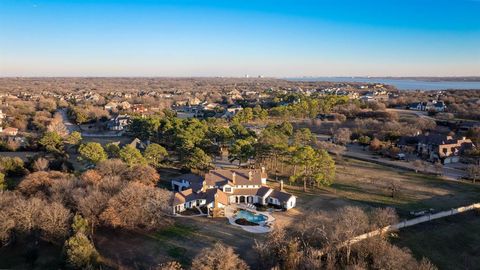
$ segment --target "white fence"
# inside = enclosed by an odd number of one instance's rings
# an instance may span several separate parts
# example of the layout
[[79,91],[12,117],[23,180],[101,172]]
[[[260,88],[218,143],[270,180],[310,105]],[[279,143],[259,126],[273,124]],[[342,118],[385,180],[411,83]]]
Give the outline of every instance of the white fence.
[[420,217],[409,220],[404,221],[394,225],[389,226],[367,233],[360,235],[349,240],[339,245],[338,248],[346,246],[350,244],[353,244],[366,239],[388,232],[422,223],[441,218],[454,215],[476,209],[480,209],[480,203],[476,203],[474,204],[457,208],[432,214],[425,215]]

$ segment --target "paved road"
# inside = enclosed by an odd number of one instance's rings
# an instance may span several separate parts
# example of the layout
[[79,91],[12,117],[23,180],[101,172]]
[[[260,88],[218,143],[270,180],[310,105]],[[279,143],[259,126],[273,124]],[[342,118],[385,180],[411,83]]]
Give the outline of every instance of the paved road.
[[119,131],[103,131],[102,133],[86,132],[81,130],[79,126],[73,123],[68,119],[67,110],[65,109],[59,109],[58,111],[62,117],[63,124],[65,125],[67,129],[69,134],[75,131],[80,132],[83,138],[84,137],[103,138],[118,137],[122,137],[124,132],[123,131],[117,132]]
[[81,132],[80,128],[75,124],[71,123],[69,119],[68,118],[67,114],[67,110],[63,108],[64,109],[59,109],[58,111],[62,117],[63,124],[64,124],[67,129],[69,134],[75,131]]
[[428,112],[424,111],[408,110],[404,109],[388,108],[387,107],[386,111],[393,112],[395,112],[399,114],[405,114],[414,115],[421,118],[427,118],[425,119],[436,120],[432,117],[428,116]]
[[[392,165],[396,167],[404,168],[408,170],[415,170],[412,162],[403,161],[399,160],[394,160],[376,155],[369,151],[364,151],[362,146],[355,145],[349,145],[343,155],[348,157],[371,161],[375,163],[380,163],[386,165]],[[443,166],[443,170],[442,175],[447,178],[456,180],[464,176],[465,176],[465,170],[460,169],[453,166]],[[426,172],[435,174],[437,173],[435,169],[433,164],[427,162]]]

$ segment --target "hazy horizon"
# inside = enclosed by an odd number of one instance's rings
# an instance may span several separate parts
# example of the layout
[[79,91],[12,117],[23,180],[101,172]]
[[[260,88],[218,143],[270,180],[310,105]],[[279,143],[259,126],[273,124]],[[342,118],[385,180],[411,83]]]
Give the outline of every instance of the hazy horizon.
[[81,1],[41,0],[0,1],[0,77],[243,77],[247,75],[279,78],[322,77],[480,77],[480,1],[472,0],[448,1],[416,1],[410,0],[393,3],[386,1],[273,1],[269,0],[255,1],[160,1],[142,0],[138,1],[120,0]]

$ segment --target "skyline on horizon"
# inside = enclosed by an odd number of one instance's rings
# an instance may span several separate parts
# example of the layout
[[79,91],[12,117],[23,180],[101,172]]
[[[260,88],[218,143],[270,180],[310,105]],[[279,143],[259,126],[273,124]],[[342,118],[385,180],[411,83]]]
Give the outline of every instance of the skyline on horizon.
[[384,77],[430,76],[435,77],[480,76],[480,0],[449,1],[445,0],[400,1],[395,3],[383,1],[294,1],[249,0],[241,1],[160,1],[146,0],[96,1],[24,0],[14,1],[0,1],[0,77],[7,77],[203,77],[241,77],[245,75],[283,78],[288,77],[357,77],[361,76]]

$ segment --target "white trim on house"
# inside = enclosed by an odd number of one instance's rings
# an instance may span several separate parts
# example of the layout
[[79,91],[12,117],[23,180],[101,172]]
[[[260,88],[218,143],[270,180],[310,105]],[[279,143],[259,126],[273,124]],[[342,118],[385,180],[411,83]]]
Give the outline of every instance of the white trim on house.
[[[181,202],[183,198],[195,198],[185,202],[174,205],[174,212],[178,213],[190,208],[207,205],[208,208],[213,208],[214,201],[207,204],[206,199],[199,200],[205,193],[214,189],[218,189],[226,199],[227,204],[259,204],[263,205],[272,204],[288,210],[296,206],[296,197],[283,191],[275,190],[266,185],[267,177],[262,177],[260,181],[249,183],[241,182],[242,184],[235,185],[235,180],[238,175],[232,169],[232,179],[224,182],[216,182],[216,185],[206,185],[206,180],[197,176],[192,178],[192,175],[176,178],[171,181],[172,189],[179,192],[179,196],[177,202]],[[218,208],[222,208],[226,205],[217,202]],[[210,172],[215,174],[215,170]],[[252,177],[251,172],[248,177]],[[261,173],[264,173],[263,168]]]

